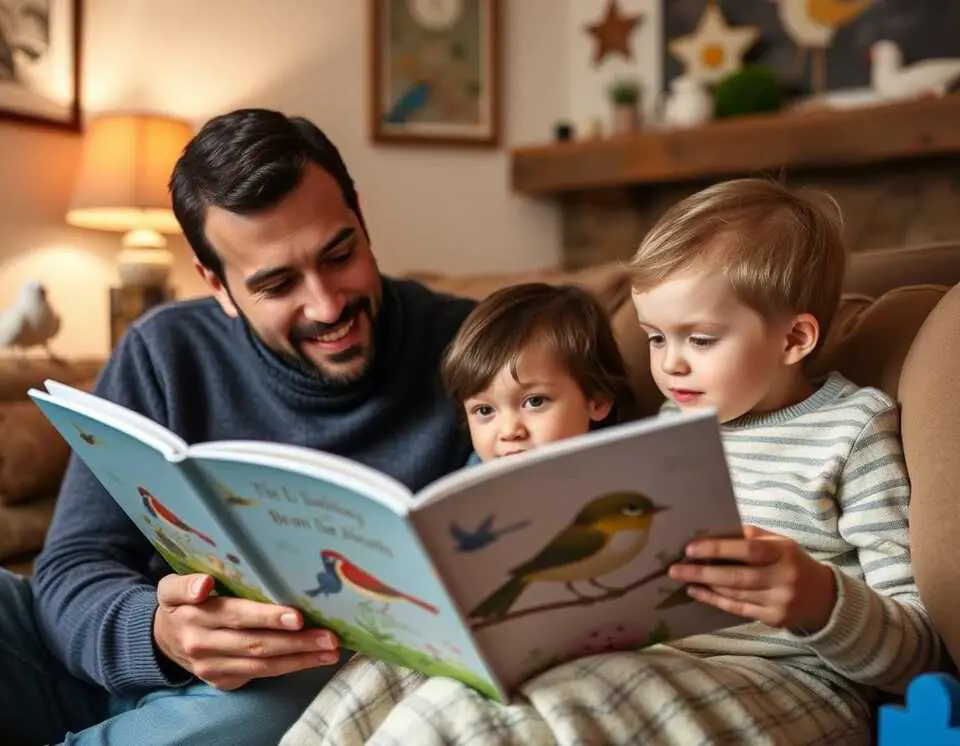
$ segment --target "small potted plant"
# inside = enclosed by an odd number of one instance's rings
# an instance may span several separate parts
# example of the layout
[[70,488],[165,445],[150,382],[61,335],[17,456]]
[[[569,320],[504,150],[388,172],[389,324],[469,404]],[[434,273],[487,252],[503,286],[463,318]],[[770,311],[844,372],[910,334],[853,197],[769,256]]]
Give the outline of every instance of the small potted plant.
[[639,83],[631,79],[622,79],[614,83],[608,91],[613,109],[613,116],[612,131],[614,135],[624,135],[633,133],[640,129],[640,111],[639,107],[641,90]]

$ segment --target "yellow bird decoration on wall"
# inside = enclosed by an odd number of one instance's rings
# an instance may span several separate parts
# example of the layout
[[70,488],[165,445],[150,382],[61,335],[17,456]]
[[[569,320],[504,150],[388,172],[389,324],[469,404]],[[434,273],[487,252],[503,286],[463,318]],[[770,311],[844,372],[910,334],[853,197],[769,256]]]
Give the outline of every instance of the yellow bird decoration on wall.
[[826,90],[826,51],[838,29],[853,22],[867,10],[874,0],[770,0],[777,3],[781,23],[785,31],[797,47],[797,64],[801,72],[808,57],[812,56],[812,88],[819,94]]

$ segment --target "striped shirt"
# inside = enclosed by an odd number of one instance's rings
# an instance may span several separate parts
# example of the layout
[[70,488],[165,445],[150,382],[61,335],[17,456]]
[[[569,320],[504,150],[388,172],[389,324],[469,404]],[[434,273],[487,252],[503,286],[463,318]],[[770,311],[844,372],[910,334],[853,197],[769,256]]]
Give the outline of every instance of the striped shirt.
[[849,690],[851,683],[901,693],[914,676],[934,666],[940,654],[937,634],[916,590],[909,548],[908,515],[910,490],[898,429],[898,409],[890,397],[876,389],[859,387],[833,372],[816,392],[800,403],[769,414],[746,415],[722,426],[722,436],[742,521],[795,540],[816,559],[833,565],[838,599],[826,627],[812,635],[795,634],[753,622],[718,633],[687,638],[673,646],[700,656],[752,655],[775,660]]

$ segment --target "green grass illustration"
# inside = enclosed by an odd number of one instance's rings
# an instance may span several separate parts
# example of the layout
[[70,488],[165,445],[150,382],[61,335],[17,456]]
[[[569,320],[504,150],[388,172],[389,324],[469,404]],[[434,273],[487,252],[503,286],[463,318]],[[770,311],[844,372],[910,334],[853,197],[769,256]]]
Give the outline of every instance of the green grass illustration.
[[344,647],[372,657],[420,671],[429,676],[442,676],[458,680],[497,701],[502,701],[495,686],[466,667],[434,657],[428,653],[402,644],[382,625],[374,625],[368,620],[361,626],[342,619],[326,617],[318,611],[304,598],[300,598],[300,607],[313,626],[322,627],[332,630],[338,635]]

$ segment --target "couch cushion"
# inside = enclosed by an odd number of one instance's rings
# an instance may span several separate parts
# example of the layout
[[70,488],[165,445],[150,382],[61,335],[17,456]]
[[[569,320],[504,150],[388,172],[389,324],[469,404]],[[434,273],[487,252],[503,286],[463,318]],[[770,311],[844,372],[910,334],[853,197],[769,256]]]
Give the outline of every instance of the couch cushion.
[[[31,400],[0,402],[0,506],[9,506],[28,501],[37,496],[57,490],[69,457],[69,447],[39,408]],[[94,378],[74,385],[90,391],[94,383]]]
[[40,357],[28,357],[24,359],[13,357],[0,357],[0,402],[23,400],[29,388],[42,386],[44,379],[52,378],[69,385],[89,379],[95,376],[105,363],[102,359],[80,359],[60,362]]
[[38,551],[42,547],[53,513],[56,497],[55,493],[50,493],[28,504],[11,506],[0,505],[0,560],[21,556]]
[[858,385],[877,387],[897,399],[901,369],[915,337],[928,315],[946,293],[949,288],[933,285],[921,285],[894,289],[873,300],[859,295],[847,295],[843,297],[837,316],[822,350],[811,363],[811,375],[816,376],[836,369]]
[[951,290],[930,314],[918,333],[903,367],[899,390],[902,434],[912,490],[910,520],[911,546],[919,591],[955,663],[960,663],[960,565],[960,400],[956,386],[960,380],[960,288],[960,284]]
[[459,277],[425,272],[411,273],[407,277],[421,282],[437,291],[479,300],[504,287],[529,282],[543,282],[551,284],[572,284],[589,289],[608,313],[612,313],[631,297],[628,274],[619,263],[608,263],[575,271],[566,271],[555,269],[502,274],[475,275]]

